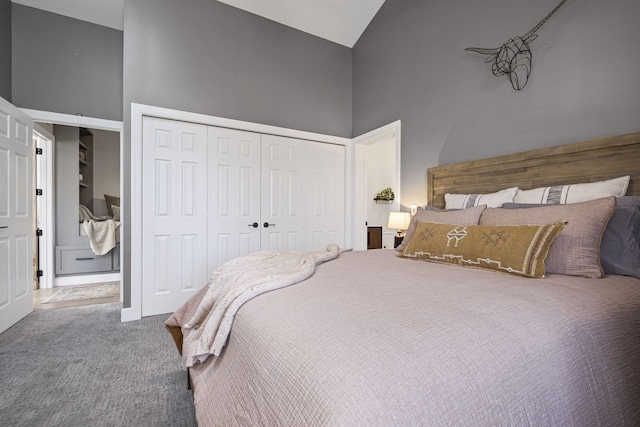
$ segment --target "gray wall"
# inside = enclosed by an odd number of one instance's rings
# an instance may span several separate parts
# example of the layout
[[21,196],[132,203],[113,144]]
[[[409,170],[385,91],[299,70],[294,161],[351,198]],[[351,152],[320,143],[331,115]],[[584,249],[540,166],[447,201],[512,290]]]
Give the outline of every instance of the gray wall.
[[87,238],[80,235],[78,209],[80,194],[78,179],[79,168],[78,155],[80,135],[78,127],[54,125],[55,143],[55,205],[56,219],[55,223],[56,233],[56,246],[71,245],[87,245]]
[[11,101],[11,57],[12,53],[11,34],[11,0],[0,0],[0,96],[6,100]]
[[401,204],[426,203],[426,168],[433,166],[631,132],[640,131],[640,86],[638,82],[640,26],[637,19],[640,14],[640,3],[636,0],[570,0],[538,32],[539,38],[532,43],[533,69],[527,86],[521,91],[514,91],[506,77],[494,77],[483,56],[463,50],[468,46],[498,47],[510,37],[524,34],[557,5],[559,0],[458,0],[387,0],[354,48],[353,76],[353,134],[358,135],[398,119],[402,119],[402,185]]
[[125,9],[124,105],[134,102],[278,126],[347,137],[351,137],[351,49],[298,31],[216,1],[206,0],[128,0]]
[[70,18],[14,3],[12,9],[12,103],[20,107],[69,114],[81,114],[85,116],[122,121],[122,80],[123,32],[118,30]]
[[[256,16],[216,1],[206,0],[129,0],[125,3],[124,42],[124,130],[125,146],[129,146],[130,124],[130,103],[134,102],[283,127],[347,137],[351,136],[352,57],[350,49]],[[130,307],[130,271],[128,261],[123,270],[124,307]],[[129,261],[131,236],[124,228],[124,259]],[[129,182],[131,175],[130,155],[125,155],[124,172],[125,182]],[[124,199],[130,201],[130,190],[126,184]]]
[[[98,216],[107,215],[107,207],[104,194],[120,197],[120,134],[116,132],[92,129],[93,137],[93,145],[92,155],[94,159],[93,164],[93,213]],[[99,158],[99,162],[94,160]]]

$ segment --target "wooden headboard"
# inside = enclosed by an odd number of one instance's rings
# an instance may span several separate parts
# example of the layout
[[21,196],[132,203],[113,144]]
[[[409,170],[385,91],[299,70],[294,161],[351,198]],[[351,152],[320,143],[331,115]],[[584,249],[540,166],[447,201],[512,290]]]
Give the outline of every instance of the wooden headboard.
[[488,193],[515,186],[525,189],[532,189],[537,187],[600,181],[630,174],[632,178],[626,195],[640,196],[640,132],[630,134],[574,143],[560,146],[472,161],[435,167],[428,169],[428,205],[444,208],[444,193],[460,193],[465,194]]

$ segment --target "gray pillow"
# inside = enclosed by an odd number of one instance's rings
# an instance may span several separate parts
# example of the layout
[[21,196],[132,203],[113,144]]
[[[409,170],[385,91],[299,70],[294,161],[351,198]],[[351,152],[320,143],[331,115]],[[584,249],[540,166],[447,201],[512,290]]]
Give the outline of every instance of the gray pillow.
[[546,272],[551,273],[597,278],[602,277],[603,273],[600,260],[600,243],[606,226],[614,212],[617,200],[613,196],[586,202],[561,205],[547,205],[525,209],[488,208],[483,213],[480,219],[480,225],[520,225],[524,224],[539,225],[564,222],[565,226],[560,234],[553,243],[546,261]]
[[120,197],[104,194],[105,201],[107,206],[108,215],[112,217],[114,216],[113,210],[113,206],[115,206],[119,207],[120,205]]
[[[606,274],[625,275],[640,279],[640,197],[629,196],[617,197],[616,208],[605,229],[600,246],[600,258],[603,269]],[[540,207],[541,205],[531,204],[505,203],[502,207],[509,209]]]

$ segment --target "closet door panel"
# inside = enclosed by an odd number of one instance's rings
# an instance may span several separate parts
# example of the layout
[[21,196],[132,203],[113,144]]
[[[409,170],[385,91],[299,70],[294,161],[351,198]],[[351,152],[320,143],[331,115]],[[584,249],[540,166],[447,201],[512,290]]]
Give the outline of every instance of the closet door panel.
[[268,135],[262,135],[262,183],[261,188],[262,210],[261,227],[262,231],[261,244],[263,250],[296,251],[308,250],[305,233],[306,219],[305,193],[306,187],[306,141],[290,138]]
[[207,282],[207,238],[206,234],[207,220],[207,149],[206,126],[189,123],[145,117],[143,121],[143,296],[142,316],[146,316],[173,312]]
[[324,249],[329,243],[335,243],[344,248],[345,198],[345,161],[346,155],[344,146],[312,142],[307,142],[307,172],[306,203],[307,217],[306,238],[308,249]]
[[209,184],[208,201],[209,205],[208,229],[209,253],[208,268],[209,274],[228,260],[260,250],[260,231],[261,227],[260,202],[260,134],[223,128],[209,127],[207,131],[209,150],[208,162]]

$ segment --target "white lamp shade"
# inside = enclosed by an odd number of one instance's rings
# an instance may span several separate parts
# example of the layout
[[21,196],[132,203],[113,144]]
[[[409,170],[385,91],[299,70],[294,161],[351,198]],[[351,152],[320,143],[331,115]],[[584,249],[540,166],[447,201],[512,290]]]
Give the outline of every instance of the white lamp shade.
[[407,230],[408,226],[409,226],[411,217],[409,212],[390,212],[388,221],[387,228],[391,229],[400,230]]

